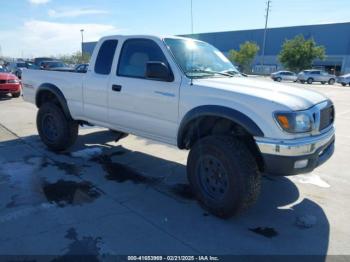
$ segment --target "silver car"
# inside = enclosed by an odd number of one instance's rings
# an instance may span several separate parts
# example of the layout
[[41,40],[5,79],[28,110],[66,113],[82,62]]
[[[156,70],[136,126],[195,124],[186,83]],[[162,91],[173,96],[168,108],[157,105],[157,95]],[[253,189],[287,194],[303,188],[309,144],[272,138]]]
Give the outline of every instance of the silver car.
[[282,81],[291,81],[296,82],[297,80],[297,76],[294,72],[286,71],[279,71],[271,74],[271,78],[275,81],[281,82]]
[[323,84],[329,83],[328,84],[332,85],[334,84],[336,80],[336,76],[328,73],[324,71],[320,70],[304,70],[298,74],[298,81],[302,83],[306,83],[311,84],[314,82],[319,82]]
[[337,82],[343,85],[343,86],[350,85],[350,74],[346,74],[346,75],[339,76],[337,80]]

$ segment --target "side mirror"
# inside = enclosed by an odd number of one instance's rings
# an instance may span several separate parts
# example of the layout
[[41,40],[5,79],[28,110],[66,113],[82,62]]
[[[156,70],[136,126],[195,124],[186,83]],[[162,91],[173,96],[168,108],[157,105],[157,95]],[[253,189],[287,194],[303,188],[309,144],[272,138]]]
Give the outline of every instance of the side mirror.
[[150,79],[161,81],[172,82],[174,79],[174,77],[168,66],[164,63],[159,61],[151,61],[147,63],[146,68],[146,76],[149,80]]

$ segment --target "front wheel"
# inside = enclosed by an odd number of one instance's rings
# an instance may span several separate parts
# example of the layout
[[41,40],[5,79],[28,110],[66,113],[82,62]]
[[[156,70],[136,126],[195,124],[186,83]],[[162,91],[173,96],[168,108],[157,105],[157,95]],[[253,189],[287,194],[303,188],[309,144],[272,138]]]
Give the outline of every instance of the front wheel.
[[335,79],[330,79],[328,82],[329,85],[333,85],[335,83]]
[[12,93],[12,97],[15,98],[17,98],[21,96],[21,92],[17,92],[19,93]]
[[232,137],[222,136],[209,136],[196,142],[189,154],[187,165],[187,173],[189,181],[196,197],[202,206],[211,213],[222,218],[227,218],[232,216],[247,208],[255,202],[260,192],[260,176],[255,159],[242,141]]
[[344,88],[347,84],[345,83],[341,83]]
[[281,76],[280,78],[279,76],[276,80],[277,82],[281,82],[282,80]]
[[313,83],[313,79],[311,78],[310,77],[307,81],[307,84],[312,84]]
[[42,105],[39,110],[37,116],[37,128],[41,139],[48,148],[54,151],[63,151],[67,149],[74,144],[77,138],[78,134],[79,127],[78,123],[74,121],[67,118],[60,107],[53,103],[49,102]]

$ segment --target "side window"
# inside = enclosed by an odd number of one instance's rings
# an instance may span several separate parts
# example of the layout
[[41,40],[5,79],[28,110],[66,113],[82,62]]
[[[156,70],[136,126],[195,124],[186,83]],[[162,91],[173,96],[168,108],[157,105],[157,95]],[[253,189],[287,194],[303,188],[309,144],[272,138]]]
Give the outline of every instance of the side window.
[[105,40],[107,41],[103,42],[99,50],[96,60],[94,69],[95,73],[104,75],[108,75],[110,74],[114,56],[118,42],[117,40]]
[[162,51],[158,45],[154,41],[147,39],[130,39],[124,43],[120,57],[117,73],[118,76],[122,76],[140,78],[145,78],[146,68],[147,62],[152,61],[158,61],[163,62],[167,65],[169,65]]

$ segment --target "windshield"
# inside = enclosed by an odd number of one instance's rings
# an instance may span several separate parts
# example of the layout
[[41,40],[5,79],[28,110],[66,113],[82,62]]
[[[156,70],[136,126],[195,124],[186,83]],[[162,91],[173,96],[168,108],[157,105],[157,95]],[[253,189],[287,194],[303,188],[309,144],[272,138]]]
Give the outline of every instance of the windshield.
[[27,68],[30,69],[38,69],[40,68],[36,65],[32,63],[27,63]]
[[186,75],[191,78],[211,77],[216,76],[232,76],[239,73],[237,69],[233,65],[219,50],[212,46],[206,43],[189,39],[174,39],[168,38],[164,40],[174,57],[176,61]]
[[66,67],[64,63],[60,62],[51,62],[47,63],[47,66],[50,68],[57,68]]
[[17,68],[26,68],[27,67],[26,63],[18,63],[16,64]]

